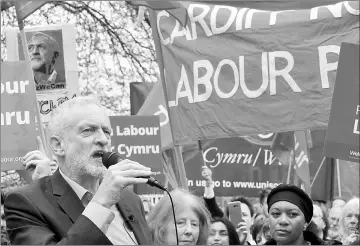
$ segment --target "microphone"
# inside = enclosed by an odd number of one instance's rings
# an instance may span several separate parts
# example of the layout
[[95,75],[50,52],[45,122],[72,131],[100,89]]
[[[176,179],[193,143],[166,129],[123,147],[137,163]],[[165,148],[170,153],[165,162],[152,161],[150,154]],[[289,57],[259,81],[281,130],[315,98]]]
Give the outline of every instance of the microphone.
[[[113,165],[114,165],[123,160],[119,153],[113,152],[107,152],[103,154],[102,158],[102,162],[105,167],[108,168]],[[166,187],[165,189],[157,180],[150,176],[143,177],[143,176],[141,177],[137,177],[139,178],[143,178],[148,180],[147,183],[148,185],[159,188],[160,189],[166,191]]]

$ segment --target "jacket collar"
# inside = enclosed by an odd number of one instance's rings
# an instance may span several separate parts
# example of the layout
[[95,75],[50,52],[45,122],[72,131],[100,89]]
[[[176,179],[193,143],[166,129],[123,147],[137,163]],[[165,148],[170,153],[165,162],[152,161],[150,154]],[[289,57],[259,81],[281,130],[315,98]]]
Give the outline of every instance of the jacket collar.
[[84,207],[76,194],[69,184],[68,184],[62,176],[59,171],[59,169],[57,169],[55,173],[52,175],[51,180],[53,188],[53,194],[57,197],[57,201],[59,205],[70,218],[72,220],[73,224],[82,213],[84,209]]
[[[74,223],[82,213],[84,209],[84,207],[76,194],[69,184],[68,184],[57,169],[51,178],[53,189],[53,195],[57,197],[57,201],[59,205],[70,218],[73,223]],[[142,215],[136,215],[131,208],[134,206],[132,199],[127,199],[124,196],[123,199],[120,199],[116,206],[120,213],[122,217],[127,224],[132,230],[139,244],[143,244],[147,245],[151,243],[149,236],[145,234],[143,228],[144,224],[140,222],[139,218],[136,217]]]

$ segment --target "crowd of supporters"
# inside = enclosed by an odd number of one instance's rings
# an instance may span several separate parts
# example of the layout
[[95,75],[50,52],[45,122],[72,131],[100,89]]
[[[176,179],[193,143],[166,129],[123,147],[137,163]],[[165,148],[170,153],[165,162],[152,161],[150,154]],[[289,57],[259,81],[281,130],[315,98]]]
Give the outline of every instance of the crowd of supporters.
[[54,156],[49,158],[39,150],[29,152],[24,158],[24,166],[32,173],[33,183],[29,185],[1,195],[1,244],[94,244],[103,245],[107,244],[126,245],[132,244],[175,245],[270,245],[280,244],[291,245],[322,245],[359,244],[359,198],[355,197],[346,201],[340,198],[335,199],[328,208],[323,202],[314,201],[301,189],[295,186],[282,184],[272,189],[263,189],[259,195],[259,203],[253,204],[249,199],[238,194],[232,201],[240,204],[239,213],[240,221],[234,221],[227,206],[219,208],[214,190],[211,170],[205,166],[201,172],[206,182],[203,196],[199,197],[180,189],[175,189],[170,192],[171,196],[165,195],[154,205],[147,200],[142,200],[126,187],[133,184],[146,183],[148,179],[142,178],[153,174],[149,168],[129,160],[123,160],[106,169],[101,162],[101,154],[110,149],[110,121],[101,105],[93,99],[80,97],[69,100],[56,109],[50,125],[53,135],[50,140]]

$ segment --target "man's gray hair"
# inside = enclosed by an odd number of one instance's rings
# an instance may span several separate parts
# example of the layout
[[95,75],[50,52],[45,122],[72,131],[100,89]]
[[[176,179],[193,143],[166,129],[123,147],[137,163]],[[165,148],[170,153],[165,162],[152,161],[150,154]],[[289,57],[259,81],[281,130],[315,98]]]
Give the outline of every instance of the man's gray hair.
[[48,125],[49,134],[49,138],[55,135],[55,136],[62,137],[63,135],[66,131],[71,125],[71,120],[72,116],[69,112],[72,107],[77,106],[97,105],[101,108],[104,108],[103,107],[97,98],[96,98],[92,96],[79,96],[81,97],[76,97],[64,102],[55,109],[52,112],[51,119]]
[[60,46],[58,42],[52,37],[51,36],[46,34],[42,32],[38,32],[34,33],[28,43],[28,46],[32,40],[36,37],[38,36],[42,36],[46,38],[51,46],[53,51],[55,51],[59,53],[60,56]]

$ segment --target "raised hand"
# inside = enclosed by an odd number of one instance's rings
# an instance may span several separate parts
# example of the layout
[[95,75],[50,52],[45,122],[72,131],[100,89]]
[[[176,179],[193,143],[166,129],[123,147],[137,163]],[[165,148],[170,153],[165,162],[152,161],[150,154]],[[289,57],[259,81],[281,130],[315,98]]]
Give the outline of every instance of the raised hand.
[[35,180],[51,174],[50,167],[52,161],[46,156],[44,146],[40,137],[37,137],[38,150],[31,151],[26,154],[23,158],[23,163],[25,170],[26,170],[31,173],[32,179],[33,180]]
[[247,230],[247,226],[245,221],[241,221],[243,222],[240,222],[237,226],[236,230],[238,234],[238,235],[241,245],[244,245],[248,235],[249,231]]
[[359,234],[357,233],[351,233],[349,236],[344,239],[343,245],[347,245],[351,244],[357,240],[359,239]]
[[212,172],[210,168],[206,166],[202,166],[202,173],[201,173],[204,178],[208,181],[212,181]]

